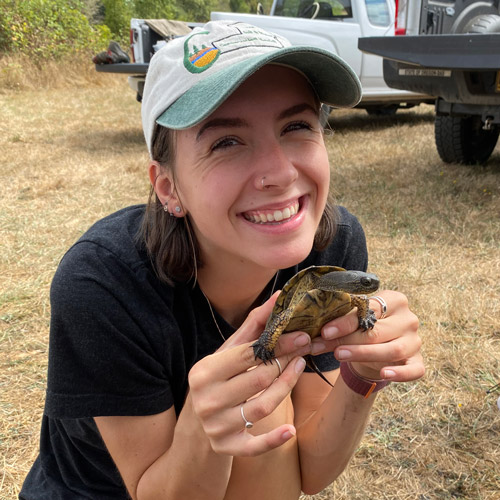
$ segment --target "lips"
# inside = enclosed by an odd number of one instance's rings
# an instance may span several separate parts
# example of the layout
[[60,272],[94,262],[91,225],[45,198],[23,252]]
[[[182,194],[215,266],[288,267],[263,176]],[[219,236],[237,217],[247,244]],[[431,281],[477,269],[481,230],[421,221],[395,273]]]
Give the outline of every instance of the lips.
[[292,218],[299,212],[299,201],[295,199],[295,201],[279,209],[261,210],[251,211],[243,213],[243,217],[248,221],[257,224],[283,223]]

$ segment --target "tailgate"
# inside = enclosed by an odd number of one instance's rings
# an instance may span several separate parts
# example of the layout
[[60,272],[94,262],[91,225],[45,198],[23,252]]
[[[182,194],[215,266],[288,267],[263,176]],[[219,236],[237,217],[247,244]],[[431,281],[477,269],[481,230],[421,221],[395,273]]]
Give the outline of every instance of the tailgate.
[[500,33],[494,34],[465,34],[443,35],[402,36],[380,37],[367,37],[358,39],[358,47],[361,51],[378,55],[388,59],[424,67],[431,68],[466,70],[500,70]]

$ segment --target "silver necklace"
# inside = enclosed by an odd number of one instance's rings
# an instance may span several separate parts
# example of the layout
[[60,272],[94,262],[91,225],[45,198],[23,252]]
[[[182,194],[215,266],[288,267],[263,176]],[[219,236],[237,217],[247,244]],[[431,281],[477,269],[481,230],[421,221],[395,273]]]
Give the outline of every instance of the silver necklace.
[[[214,313],[213,308],[210,301],[203,291],[200,286],[200,290],[206,300],[213,319],[213,321],[220,335],[224,342],[227,340],[222,333],[221,329],[219,326]],[[278,270],[275,275],[272,288],[270,293],[268,299],[271,297],[274,292],[277,281],[279,270]]]

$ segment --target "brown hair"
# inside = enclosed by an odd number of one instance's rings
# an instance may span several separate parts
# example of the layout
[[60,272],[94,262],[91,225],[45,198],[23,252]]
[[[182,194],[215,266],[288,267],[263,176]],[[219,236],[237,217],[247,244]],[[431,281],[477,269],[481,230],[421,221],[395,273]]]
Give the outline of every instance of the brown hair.
[[[165,211],[152,185],[141,230],[141,234],[157,274],[162,281],[172,284],[172,280],[186,281],[196,277],[197,270],[202,264],[200,257],[199,246],[189,218],[189,214],[182,218],[172,217]],[[161,126],[157,125],[153,135],[152,146],[152,159],[160,164],[161,168],[170,169],[175,182],[175,131]],[[338,215],[331,190],[329,190],[327,202],[314,239],[314,248],[320,251],[325,249],[332,240],[336,232]]]

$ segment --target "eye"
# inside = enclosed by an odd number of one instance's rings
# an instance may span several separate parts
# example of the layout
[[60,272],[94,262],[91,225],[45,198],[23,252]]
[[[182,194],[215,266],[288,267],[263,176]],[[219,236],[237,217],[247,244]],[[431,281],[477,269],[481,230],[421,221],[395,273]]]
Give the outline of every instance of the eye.
[[303,121],[297,121],[289,124],[284,128],[284,133],[291,132],[299,130],[311,130],[312,126],[307,122]]
[[231,147],[240,144],[240,142],[236,137],[228,136],[227,137],[223,137],[217,140],[211,147],[211,151],[219,150]]
[[361,280],[362,285],[367,286],[371,286],[372,282],[373,281],[369,278],[367,278],[363,277]]

